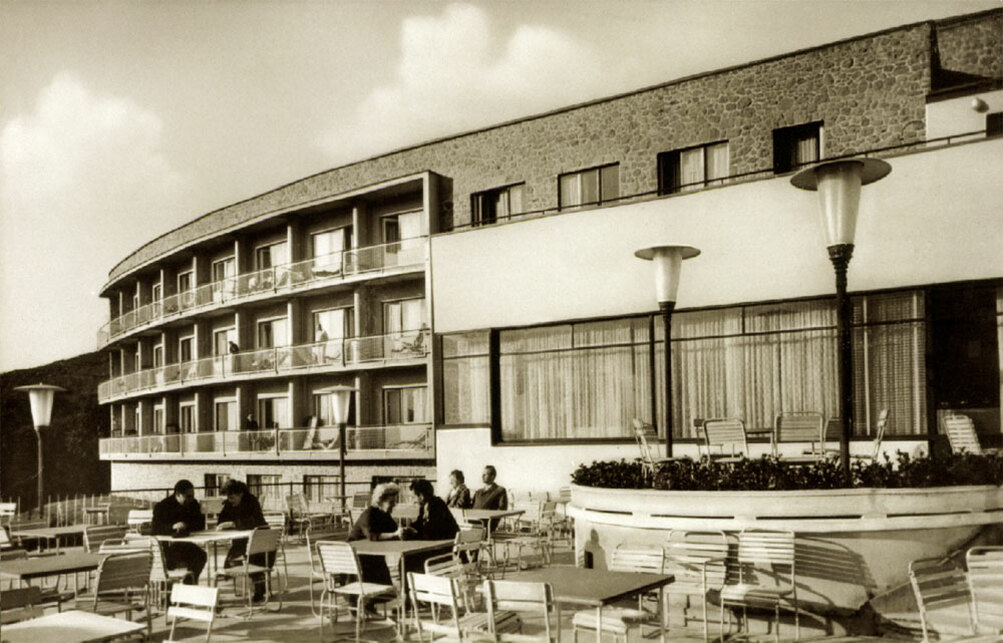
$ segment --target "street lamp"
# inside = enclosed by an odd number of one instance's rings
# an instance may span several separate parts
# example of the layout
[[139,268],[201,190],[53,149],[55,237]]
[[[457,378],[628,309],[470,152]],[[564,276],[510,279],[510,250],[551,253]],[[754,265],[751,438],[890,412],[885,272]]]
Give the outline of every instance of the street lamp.
[[675,306],[682,261],[699,255],[701,250],[687,245],[660,245],[638,250],[634,253],[637,258],[654,261],[656,299],[664,320],[665,354],[665,418],[664,422],[666,457],[672,457],[673,444],[672,419],[672,377],[670,340],[671,334],[671,316]]
[[851,332],[851,303],[847,295],[847,270],[852,255],[861,186],[874,182],[886,176],[891,170],[890,165],[882,160],[870,158],[856,158],[821,163],[800,171],[791,178],[791,183],[797,188],[818,192],[820,210],[829,256],[835,270],[837,295],[838,381],[842,431],[840,435],[840,457],[841,467],[845,474],[849,475],[849,442],[853,434],[854,395]]
[[40,518],[42,516],[44,503],[43,466],[43,454],[41,428],[50,426],[52,411],[56,392],[63,392],[67,390],[57,386],[40,384],[16,387],[15,391],[23,391],[28,392],[34,428],[36,436],[38,461],[37,468],[37,490],[38,498],[37,503]]
[[339,482],[342,510],[344,514],[346,503],[345,461],[347,446],[346,426],[348,421],[352,396],[357,389],[350,386],[336,385],[315,391],[321,394],[330,394],[332,419],[339,428]]

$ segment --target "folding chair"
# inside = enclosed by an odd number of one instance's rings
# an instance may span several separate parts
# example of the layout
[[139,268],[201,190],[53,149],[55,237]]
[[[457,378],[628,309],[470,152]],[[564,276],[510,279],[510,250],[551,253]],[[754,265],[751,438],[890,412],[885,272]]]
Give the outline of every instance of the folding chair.
[[[325,579],[325,586],[320,598],[321,639],[324,633],[325,611],[330,611],[334,622],[336,622],[339,606],[336,599],[341,596],[348,602],[354,599],[355,603],[354,608],[356,613],[355,640],[359,641],[362,630],[366,601],[373,598],[382,598],[389,599],[397,596],[396,589],[391,585],[363,581],[357,555],[349,543],[336,541],[323,541],[316,544]],[[350,602],[345,608],[351,609]]]
[[172,621],[168,641],[173,641],[176,626],[179,620],[198,620],[206,623],[206,633],[205,642],[209,643],[218,599],[218,588],[192,585],[177,584],[171,589],[170,602],[167,612],[167,617]]

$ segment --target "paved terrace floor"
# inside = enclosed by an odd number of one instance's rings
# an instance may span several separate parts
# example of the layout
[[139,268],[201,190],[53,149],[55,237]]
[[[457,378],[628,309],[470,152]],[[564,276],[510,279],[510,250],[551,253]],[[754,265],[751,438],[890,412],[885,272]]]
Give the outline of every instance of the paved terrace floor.
[[[220,597],[223,608],[213,627],[212,641],[220,643],[239,641],[270,642],[337,641],[354,639],[354,624],[344,612],[333,629],[326,625],[326,637],[320,639],[320,619],[311,614],[308,591],[309,563],[305,546],[293,536],[286,545],[286,557],[289,573],[289,586],[283,597],[282,610],[275,601],[257,610],[249,620],[240,616],[245,610],[242,604],[237,604],[230,584],[221,585]],[[853,643],[888,640],[871,636],[827,636],[825,632],[802,627],[801,641],[824,641],[834,643]],[[362,637],[365,641],[388,642],[395,641],[395,628],[391,621],[369,621]],[[703,642],[701,625],[698,621],[685,630],[670,628],[667,639],[675,643]],[[190,621],[177,627],[174,641],[204,641],[204,625]],[[168,640],[169,627],[162,613],[157,613],[154,620],[152,641],[158,642]],[[737,640],[774,641],[773,633],[766,630],[765,621],[753,621],[754,636],[742,636]],[[570,620],[574,610],[563,609],[561,623],[561,641],[571,643],[574,639]],[[566,545],[556,547],[552,564],[573,564],[573,554]],[[794,641],[794,627],[786,621],[781,628],[781,641]],[[657,635],[641,638],[633,628],[627,643],[641,643],[658,640]],[[584,632],[579,638],[584,643],[594,641],[594,634]],[[712,640],[721,641],[716,623],[711,625]],[[530,618],[525,624],[527,633],[538,630]],[[670,624],[680,620],[675,607],[670,612]],[[408,640],[417,641],[413,628]],[[909,636],[895,636],[900,640],[910,640]],[[613,640],[607,634],[605,642]]]

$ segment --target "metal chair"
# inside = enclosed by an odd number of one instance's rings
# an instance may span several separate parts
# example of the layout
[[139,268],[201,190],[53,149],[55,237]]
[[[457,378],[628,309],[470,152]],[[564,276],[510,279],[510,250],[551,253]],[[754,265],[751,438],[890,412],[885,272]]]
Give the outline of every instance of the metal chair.
[[825,441],[825,421],[822,413],[814,412],[800,411],[798,412],[784,412],[776,415],[771,444],[771,449],[774,456],[780,456],[780,443],[789,442],[809,443],[809,447],[803,450],[804,454],[822,458]]
[[733,462],[749,455],[747,436],[744,422],[737,418],[716,418],[703,420],[702,428],[704,435],[704,448],[707,452],[700,455],[710,460],[725,462]]
[[42,602],[41,588],[37,586],[29,586],[21,588],[0,590],[0,625],[13,623],[37,617],[42,615],[42,610],[38,607]]
[[672,458],[659,458],[654,455],[653,451],[648,442],[648,435],[655,436],[655,432],[651,425],[644,422],[637,418],[633,418],[633,424],[635,435],[635,441],[638,447],[640,454],[639,460],[646,474],[651,477],[654,477],[660,467],[666,463],[672,461]]
[[[252,594],[247,585],[253,582],[252,575],[263,574],[265,584],[265,605],[269,601],[272,591],[272,575],[281,537],[281,531],[266,528],[257,528],[251,534],[248,540],[241,565],[218,570],[215,577],[232,579],[236,585],[237,579],[241,579],[244,585],[244,592],[248,609],[247,618],[254,614],[254,605]],[[257,559],[258,555],[262,555],[265,561],[263,565],[252,562],[252,557]],[[280,611],[282,607],[282,593],[278,592]]]
[[[461,615],[461,608],[458,598],[456,580],[449,576],[409,572],[407,576],[414,625],[417,631],[419,641],[423,641],[427,631],[432,641],[437,633],[456,638],[461,642],[469,640],[495,640],[489,633],[488,613],[468,611]],[[440,620],[441,608],[449,608],[449,622]],[[421,618],[422,606],[429,606],[430,619]]]
[[[484,585],[485,601],[487,605],[489,632],[497,642],[516,642],[543,641],[559,643],[561,635],[560,628],[560,620],[556,619],[556,627],[552,628],[550,619],[555,610],[555,606],[552,586],[547,583],[494,580],[485,580]],[[541,618],[545,628],[542,635],[528,635],[522,633],[523,619],[519,617],[519,613],[531,613]]]
[[[775,614],[774,637],[779,642],[780,608],[793,611],[795,623],[795,641],[800,638],[799,610],[797,604],[797,594],[794,533],[789,531],[749,530],[740,531],[736,558],[737,582],[724,584],[720,594],[722,606],[742,607],[744,627],[748,626],[747,607],[772,608]],[[720,625],[724,632],[723,620]]]
[[107,540],[113,540],[120,541],[124,539],[127,532],[127,527],[123,525],[90,525],[85,527],[83,535],[83,547],[86,552],[95,553],[99,552],[102,543]]
[[[656,623],[660,625],[660,620],[668,611],[659,599],[663,596],[660,592],[656,597],[654,610],[646,608],[644,602],[645,596],[638,596],[637,608],[609,607],[602,609],[602,632],[612,634],[615,639],[621,639],[626,643],[630,628],[636,627],[640,630],[643,639],[643,625]],[[607,567],[611,571],[661,574],[665,573],[666,558],[664,549],[660,547],[626,546],[620,545],[612,553]],[[597,616],[594,610],[576,612],[572,619],[574,638],[577,642],[579,629],[595,631],[597,627]]]
[[[349,601],[355,600],[355,641],[359,641],[362,631],[366,601],[375,598],[391,599],[397,596],[397,590],[391,585],[363,581],[357,555],[349,543],[336,541],[323,541],[316,544],[325,578],[325,586],[320,598],[321,639],[324,632],[325,611],[330,611],[336,623],[339,606],[336,601],[339,596]],[[351,605],[346,605],[348,609],[352,609]]]
[[[666,563],[664,572],[675,576],[675,580],[664,589],[668,595],[679,594],[687,597],[687,601],[694,596],[700,600],[702,612],[704,641],[709,641],[708,606],[712,593],[719,595],[727,577],[728,538],[723,531],[701,531],[671,530],[665,544]],[[720,606],[719,623],[723,623],[723,605],[717,600]],[[686,611],[683,610],[683,626],[686,626]]]
[[911,561],[908,569],[910,581],[918,607],[924,643],[931,641],[931,634],[936,632],[938,641],[945,635],[965,636],[971,634],[974,630],[971,605],[971,591],[965,571],[940,558],[926,558]]
[[153,509],[132,509],[128,511],[127,524],[129,531],[139,535],[148,535],[151,533],[153,516]]
[[[881,454],[881,449],[888,422],[889,414],[889,410],[886,408],[880,411],[875,427],[875,431],[872,440],[872,445],[871,452],[867,454],[850,454],[851,459],[877,461]],[[840,452],[838,448],[834,449],[825,446],[823,452],[826,457],[838,457]]]
[[955,414],[944,417],[943,424],[953,453],[966,453],[980,455],[998,453],[1000,449],[982,449],[972,419],[966,415]]
[[982,546],[969,549],[966,554],[967,575],[972,603],[973,628],[976,634],[1003,634],[1003,547]]
[[97,569],[93,592],[89,594],[79,595],[76,600],[76,608],[104,615],[112,615],[125,612],[127,620],[132,620],[132,611],[146,611],[147,637],[151,634],[152,622],[149,601],[149,588],[152,564],[152,553],[147,550],[139,552],[112,554],[103,559]]
[[[268,524],[269,529],[278,531],[280,534],[276,555],[276,559],[273,564],[276,569],[279,583],[279,591],[284,592],[288,587],[289,579],[287,562],[284,545],[287,535],[287,530],[286,515],[280,511],[263,512],[263,516]],[[282,568],[280,573],[278,570],[278,566],[281,561]]]
[[218,588],[190,585],[177,584],[172,588],[170,596],[170,605],[167,611],[167,616],[171,621],[171,627],[168,640],[173,640],[176,626],[179,620],[184,619],[201,621],[206,623],[206,631],[205,642],[209,643],[213,626],[218,598]]

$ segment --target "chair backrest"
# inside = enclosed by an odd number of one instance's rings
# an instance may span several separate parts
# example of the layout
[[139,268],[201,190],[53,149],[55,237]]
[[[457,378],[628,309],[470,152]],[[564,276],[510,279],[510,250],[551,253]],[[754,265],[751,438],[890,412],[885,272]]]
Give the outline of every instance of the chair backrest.
[[95,598],[99,595],[106,592],[118,592],[124,590],[141,590],[146,588],[150,581],[152,565],[152,552],[148,550],[143,552],[135,552],[110,555],[102,560],[97,571]]
[[1003,547],[995,546],[970,548],[966,554],[967,573],[972,603],[972,612],[975,631],[978,635],[985,631],[998,632],[1003,631]]
[[9,534],[5,526],[0,525],[0,549],[13,548],[13,543],[10,538]]
[[357,492],[352,495],[351,508],[356,509],[364,509],[370,507],[371,497],[371,493],[367,492]]
[[99,551],[102,543],[106,540],[123,540],[127,532],[127,527],[124,525],[92,525],[85,527],[83,542],[85,551],[95,553]]
[[688,584],[699,584],[709,589],[719,588],[724,585],[727,575],[727,558],[729,551],[728,539],[725,533],[720,531],[691,531],[678,529],[670,531],[665,544],[665,573],[672,573],[676,578],[676,582],[667,589],[671,594],[673,587]]
[[[428,629],[433,632],[452,633],[462,640],[463,637],[459,625],[459,603],[456,586],[452,577],[408,572],[407,576],[410,599],[413,607],[412,612],[419,640],[424,640],[423,630]],[[440,624],[438,617],[439,613],[438,607],[449,607],[451,625],[447,626]],[[422,604],[432,606],[431,614],[434,621],[423,621],[420,616]]]
[[337,541],[320,541],[316,545],[322,568],[326,575],[337,574],[343,574],[360,577],[360,569],[357,554],[348,542]]
[[453,553],[458,555],[465,552],[474,552],[478,551],[482,548],[485,537],[485,528],[478,526],[472,526],[457,532],[454,539]]
[[286,514],[280,511],[268,511],[263,512],[263,516],[270,529],[279,531],[281,535],[285,533],[286,523]]
[[122,553],[141,552],[150,550],[153,544],[157,542],[155,538],[144,536],[139,537],[127,538],[121,540],[113,539],[107,539],[101,542],[99,549],[99,553]]
[[744,422],[737,418],[716,418],[705,420],[702,425],[708,456],[720,455],[731,456],[748,455],[748,445]]
[[737,559],[741,581],[747,583],[786,586],[793,586],[795,581],[795,541],[793,532],[749,529],[740,532],[738,540]]
[[628,546],[621,543],[613,551],[608,566],[611,571],[640,572],[659,574],[664,573],[665,563],[665,550],[659,546]]
[[129,530],[139,534],[149,534],[152,525],[153,513],[153,509],[130,509],[127,518],[127,523]]
[[645,423],[638,418],[634,418],[632,422],[635,434],[635,438],[639,451],[639,455],[642,465],[652,474],[654,473],[655,465],[654,455],[648,442],[647,438],[648,434],[655,435],[654,430],[650,424]]
[[36,586],[25,587],[0,591],[0,624],[12,623],[40,616],[43,612],[35,606],[42,602],[41,588]]
[[546,583],[497,580],[485,580],[484,585],[484,592],[489,616],[488,621],[491,634],[495,636],[498,611],[532,612],[540,615],[545,626],[545,640],[552,640],[550,615],[554,610],[553,590],[550,584]]
[[875,433],[872,442],[872,448],[871,459],[876,461],[881,454],[881,448],[888,421],[889,411],[886,407],[880,411],[877,422],[875,426]]
[[257,528],[252,532],[247,545],[246,551],[248,560],[251,555],[274,552],[278,551],[282,533],[281,529],[261,528]]
[[218,598],[218,588],[195,585],[176,583],[171,588],[170,605],[167,611],[167,617],[173,620],[169,639],[173,640],[174,627],[178,619],[198,620],[207,623],[206,642],[210,641],[212,626],[214,621]]
[[825,441],[825,423],[823,415],[817,412],[783,412],[776,416],[774,431],[775,440],[774,445],[785,442],[809,442],[812,450],[821,449]]
[[16,514],[17,508],[17,502],[0,502],[0,525],[10,525]]
[[286,510],[289,512],[290,518],[294,520],[301,517],[305,517],[308,512],[308,504],[305,495],[300,493],[290,494],[285,497]]
[[953,453],[967,452],[971,454],[980,455],[982,451],[973,422],[970,417],[963,415],[952,415],[945,417],[943,421],[946,433]]
[[942,623],[952,629],[956,627],[968,632],[973,632],[970,588],[964,571],[938,558],[928,558],[911,561],[908,568],[910,581],[919,611],[924,641],[930,641],[930,632],[940,629]]

